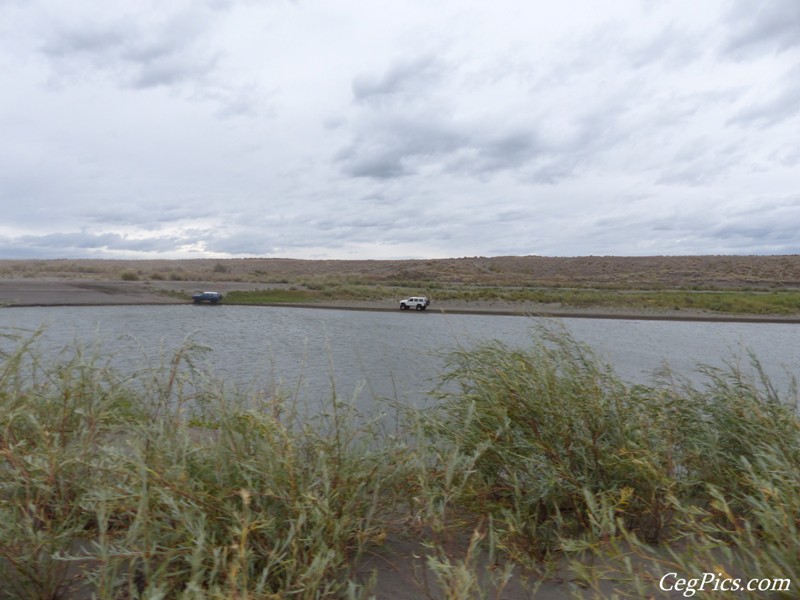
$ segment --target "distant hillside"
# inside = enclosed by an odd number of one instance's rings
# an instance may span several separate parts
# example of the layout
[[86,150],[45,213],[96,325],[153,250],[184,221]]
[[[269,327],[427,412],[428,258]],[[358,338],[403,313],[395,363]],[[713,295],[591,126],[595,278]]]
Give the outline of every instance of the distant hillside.
[[800,255],[782,256],[549,257],[529,256],[473,257],[421,260],[308,260],[265,258],[170,260],[0,260],[0,277],[64,277],[106,280],[123,278],[222,281],[274,282],[281,281],[288,283],[337,278],[351,282],[396,283],[440,282],[449,284],[522,285],[639,288],[781,288],[800,287]]

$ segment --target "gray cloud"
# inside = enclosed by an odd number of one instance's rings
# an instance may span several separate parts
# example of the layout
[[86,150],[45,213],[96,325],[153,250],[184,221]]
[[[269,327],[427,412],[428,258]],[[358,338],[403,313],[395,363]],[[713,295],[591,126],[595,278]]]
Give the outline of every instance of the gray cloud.
[[769,156],[769,161],[788,167],[794,167],[800,164],[800,144],[786,144],[773,151]]
[[800,4],[795,0],[771,0],[767,2],[754,3],[747,0],[732,0],[726,20],[730,27],[730,32],[723,46],[723,51],[737,58],[747,58],[759,53],[783,52],[800,44]]
[[505,0],[490,9],[480,3],[446,1],[430,3],[290,2],[283,0],[145,0],[120,4],[90,0],[0,1],[0,165],[0,256],[267,256],[371,258],[516,254],[624,254],[786,250],[792,248],[788,225],[799,217],[784,196],[800,156],[796,139],[800,86],[796,2],[702,4],[687,0],[606,4],[601,12],[591,0],[545,5]]
[[101,84],[105,82],[138,92],[161,88],[182,94],[187,100],[213,103],[218,106],[218,114],[223,117],[240,116],[250,117],[269,116],[274,112],[269,88],[251,80],[237,81],[229,76],[224,65],[227,50],[213,43],[217,24],[239,5],[247,5],[247,0],[201,0],[185,7],[173,2],[129,5],[126,12],[110,8],[83,13],[79,10],[63,19],[42,19],[49,25],[43,28],[39,51],[49,62],[51,85],[60,88],[78,83]]
[[354,78],[352,85],[353,95],[356,102],[396,102],[413,103],[420,94],[424,94],[426,89],[437,85],[445,75],[445,66],[433,56],[422,56],[409,61],[396,61],[380,76],[362,74]]
[[669,69],[678,69],[685,68],[702,57],[704,45],[702,38],[699,34],[690,32],[680,29],[673,23],[665,27],[658,33],[641,41],[630,42],[632,48],[625,53],[635,68],[649,68],[655,65],[659,65]]
[[114,226],[130,226],[152,231],[174,224],[201,222],[205,220],[215,220],[220,217],[220,212],[200,200],[184,205],[160,205],[156,207],[126,203],[108,203],[104,206],[78,212],[80,219],[87,224]]
[[795,223],[800,219],[800,201],[795,200],[791,205],[767,203],[757,213],[749,211],[744,214],[723,218],[721,223],[714,224],[704,233],[705,237],[715,240],[726,247],[734,249],[761,247],[760,253],[793,254],[800,253],[800,241],[798,241]]
[[128,254],[138,254],[163,253],[173,251],[177,245],[183,244],[187,241],[173,236],[167,236],[144,239],[136,239],[112,233],[101,234],[69,232],[65,233],[51,233],[40,235],[27,235],[11,238],[0,238],[0,251],[11,257],[32,257],[63,256],[68,255],[77,258],[95,257],[109,251],[116,251]]
[[125,85],[135,88],[145,88],[164,85],[169,86],[207,76],[215,68],[216,56],[205,49],[202,43],[208,24],[204,18],[198,18],[197,13],[183,12],[152,21],[132,20],[120,17],[56,24],[48,39],[42,46],[43,52],[57,65],[66,63],[71,75],[75,67],[108,73]]
[[537,158],[542,149],[533,133],[522,131],[499,133],[485,130],[483,126],[476,124],[443,123],[421,117],[417,119],[388,120],[356,134],[356,139],[336,156],[348,175],[381,179],[391,179],[419,173],[431,169],[463,173],[478,177],[492,172],[516,169]]
[[489,114],[482,120],[457,118],[459,100],[443,100],[445,86],[452,84],[444,73],[454,73],[456,69],[426,56],[409,62],[393,62],[381,76],[360,75],[354,79],[353,89],[356,114],[350,143],[336,155],[348,175],[381,179],[391,179],[419,173],[430,169],[466,173],[478,176],[491,172],[518,168],[534,158],[543,148],[529,125],[510,124],[498,127],[499,122],[509,120]]
[[483,132],[476,130],[471,135],[464,145],[460,148],[460,152],[448,161],[448,168],[463,173],[468,173],[478,177],[483,175],[501,171],[520,169],[527,164],[536,161],[546,150],[544,144],[539,141],[534,133],[529,131]]
[[800,252],[800,247],[794,225],[800,217],[800,198],[759,198],[760,205],[756,208],[748,205],[703,207],[674,205],[656,211],[651,215],[626,215],[616,218],[601,217],[594,224],[604,231],[610,242],[629,231],[637,230],[643,233],[643,238],[659,240],[659,246],[670,249],[670,253],[687,254],[738,254],[742,253],[761,254],[794,254]]
[[765,98],[760,98],[752,104],[740,110],[732,116],[729,122],[740,125],[753,125],[761,127],[772,126],[794,117],[800,112],[800,62],[786,74],[783,80],[782,87],[769,93]]
[[686,145],[673,155],[668,165],[661,168],[657,183],[665,185],[675,184],[679,185],[700,186],[713,181],[739,164],[743,150],[735,145],[721,147],[707,139],[700,138],[687,141]]
[[356,177],[370,177],[382,179],[399,177],[415,172],[418,165],[423,162],[429,164],[439,161],[465,145],[463,134],[450,124],[443,123],[440,119],[425,115],[392,115],[381,118],[369,119],[368,123],[362,124],[362,129],[355,133],[355,138],[348,147],[339,152],[338,158],[343,164],[345,172]]
[[240,233],[233,237],[207,238],[205,245],[208,251],[216,253],[245,256],[268,256],[277,254],[281,251],[281,247],[273,243],[272,236],[266,232],[252,232],[248,234]]

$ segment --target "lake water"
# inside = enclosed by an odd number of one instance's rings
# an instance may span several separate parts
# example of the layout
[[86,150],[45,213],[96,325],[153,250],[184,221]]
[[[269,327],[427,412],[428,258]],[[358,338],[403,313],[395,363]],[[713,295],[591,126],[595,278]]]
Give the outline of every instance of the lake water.
[[[465,315],[451,315],[434,312],[378,312],[270,307],[178,305],[164,306],[0,308],[0,332],[22,332],[45,328],[40,347],[55,352],[75,341],[97,345],[115,356],[120,367],[134,369],[173,353],[189,340],[210,349],[201,356],[204,367],[227,383],[250,389],[271,389],[276,383],[296,391],[304,401],[320,401],[335,384],[338,395],[356,397],[362,406],[377,396],[423,403],[442,374],[445,352],[495,338],[515,346],[530,345],[536,320],[524,317]],[[588,344],[629,382],[649,382],[653,372],[668,363],[679,374],[691,376],[700,363],[720,366],[727,360],[747,361],[747,349],[755,353],[776,385],[785,388],[793,375],[800,375],[800,324],[778,324],[680,322],[564,318],[559,321],[579,340]]]

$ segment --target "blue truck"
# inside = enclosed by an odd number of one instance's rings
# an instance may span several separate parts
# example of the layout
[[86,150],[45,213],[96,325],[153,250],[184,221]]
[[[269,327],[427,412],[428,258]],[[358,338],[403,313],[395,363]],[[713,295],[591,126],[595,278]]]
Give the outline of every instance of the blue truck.
[[220,292],[208,291],[198,292],[192,295],[192,299],[195,304],[199,304],[203,302],[208,302],[211,304],[216,304],[220,302],[223,297]]

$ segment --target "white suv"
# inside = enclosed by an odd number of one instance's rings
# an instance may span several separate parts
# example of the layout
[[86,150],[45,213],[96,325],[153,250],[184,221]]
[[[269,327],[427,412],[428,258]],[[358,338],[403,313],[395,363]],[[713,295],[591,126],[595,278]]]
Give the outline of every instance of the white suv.
[[407,310],[411,308],[415,308],[417,310],[425,310],[430,303],[430,300],[426,297],[411,297],[400,301],[400,310]]

